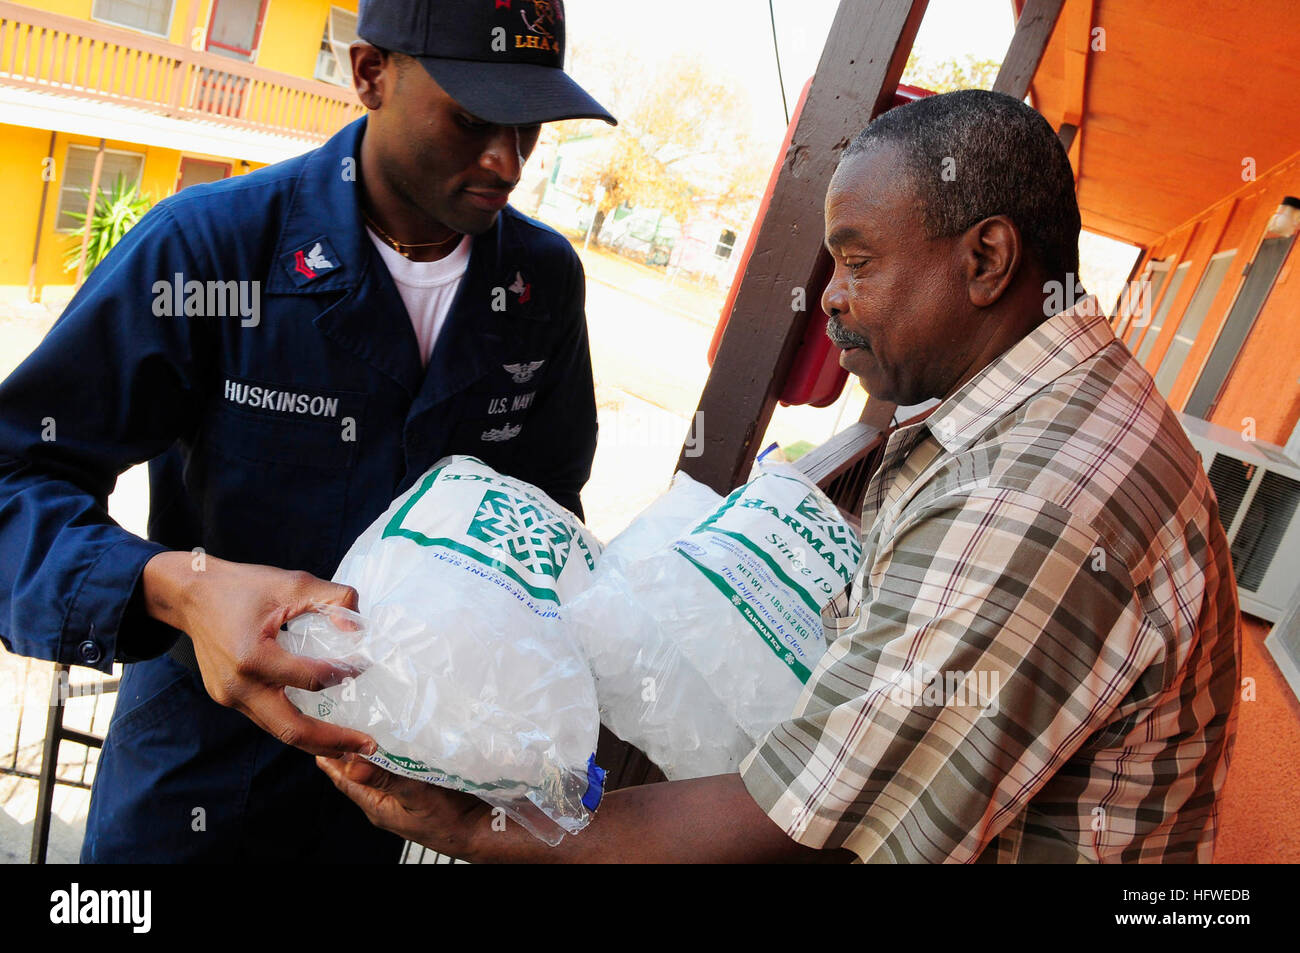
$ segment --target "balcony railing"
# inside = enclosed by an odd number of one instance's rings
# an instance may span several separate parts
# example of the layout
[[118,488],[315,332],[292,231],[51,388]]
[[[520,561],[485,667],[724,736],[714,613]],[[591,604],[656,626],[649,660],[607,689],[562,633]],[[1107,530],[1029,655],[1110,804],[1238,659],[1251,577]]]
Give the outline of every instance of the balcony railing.
[[280,73],[109,26],[45,12],[0,0],[0,86],[11,86],[129,106],[170,117],[193,119],[319,142],[365,112],[353,91]]

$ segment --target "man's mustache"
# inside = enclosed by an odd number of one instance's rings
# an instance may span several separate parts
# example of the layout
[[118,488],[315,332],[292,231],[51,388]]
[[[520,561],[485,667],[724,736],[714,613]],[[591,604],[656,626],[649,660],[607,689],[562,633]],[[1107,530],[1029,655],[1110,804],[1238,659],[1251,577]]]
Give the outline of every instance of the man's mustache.
[[837,315],[830,315],[827,322],[826,331],[827,336],[836,347],[842,350],[846,350],[850,348],[858,348],[869,349],[869,344],[865,338],[860,335],[845,328]]

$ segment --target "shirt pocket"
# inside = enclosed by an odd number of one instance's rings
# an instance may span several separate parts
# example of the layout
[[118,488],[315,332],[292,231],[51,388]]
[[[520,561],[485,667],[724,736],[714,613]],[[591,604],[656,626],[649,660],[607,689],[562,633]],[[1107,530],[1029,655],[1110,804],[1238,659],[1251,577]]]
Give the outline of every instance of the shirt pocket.
[[853,586],[850,584],[840,591],[822,608],[820,615],[825,643],[829,647],[841,636],[848,633],[861,620],[861,602],[854,605],[851,599]]
[[110,723],[107,744],[119,744],[132,739],[176,715],[178,711],[192,704],[195,694],[194,675],[164,654],[159,658],[129,666],[123,674],[117,701]]
[[348,395],[346,411],[329,418],[293,417],[259,413],[218,405],[209,413],[197,443],[197,488],[205,549],[210,555],[235,561],[304,570],[322,578],[330,578],[350,541],[340,538],[358,452],[357,430],[361,425],[364,396]]

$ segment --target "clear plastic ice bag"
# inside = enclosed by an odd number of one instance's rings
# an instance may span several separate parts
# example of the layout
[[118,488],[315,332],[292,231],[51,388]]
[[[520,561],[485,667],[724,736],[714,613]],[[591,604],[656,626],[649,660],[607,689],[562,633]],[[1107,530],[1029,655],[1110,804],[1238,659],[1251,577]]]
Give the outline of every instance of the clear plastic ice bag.
[[549,844],[584,828],[600,799],[604,773],[593,762],[599,726],[595,687],[586,661],[563,620],[563,605],[590,584],[601,545],[576,517],[533,486],[497,473],[473,457],[455,456],[440,461],[356,540],[333,578],[358,590],[360,614],[326,606],[292,620],[280,641],[294,654],[341,660],[360,673],[318,693],[287,688],[289,699],[305,714],[368,733],[380,748],[370,759],[389,771],[474,794],[505,811]]
[[672,780],[731,772],[766,732],[792,714],[804,685],[826,648],[820,625],[820,609],[851,580],[862,551],[855,532],[826,496],[808,478],[787,463],[763,466],[755,478],[722,500],[679,473],[671,490],[608,545],[626,557],[601,562],[594,584],[569,605],[569,614],[595,674],[603,721],[616,735],[643,750]]

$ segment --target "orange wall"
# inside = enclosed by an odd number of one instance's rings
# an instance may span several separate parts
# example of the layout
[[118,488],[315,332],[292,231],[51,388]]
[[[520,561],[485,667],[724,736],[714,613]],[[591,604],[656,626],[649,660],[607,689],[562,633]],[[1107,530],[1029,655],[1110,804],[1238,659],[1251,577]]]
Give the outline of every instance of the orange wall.
[[269,0],[266,11],[256,61],[259,66],[309,79],[313,77],[322,35],[325,29],[330,7],[334,6],[356,13],[358,0]]
[[[313,78],[318,51],[331,5],[356,13],[359,0],[267,0],[254,63],[262,67],[307,79]],[[139,34],[192,48],[195,41],[203,43],[213,12],[213,0],[175,0],[167,37],[144,33]],[[132,32],[130,28],[105,21],[93,21],[94,0],[42,0],[31,2],[20,1],[24,5],[47,12],[95,22]]]
[[[1172,256],[1171,270],[1187,260],[1192,263],[1145,365],[1154,376],[1177,331],[1178,324],[1213,254],[1231,250],[1237,251],[1171,392],[1169,402],[1176,409],[1182,409],[1211,351],[1241,285],[1243,267],[1253,259],[1268,222],[1285,195],[1300,195],[1300,157],[1298,153],[1155,242],[1143,263]],[[1257,439],[1284,445],[1300,418],[1300,278],[1296,274],[1300,254],[1293,248],[1266,300],[1211,413],[1211,421],[1238,431],[1246,418],[1254,419]],[[1128,338],[1129,347],[1136,353],[1146,328]]]
[[[190,39],[185,32],[193,13],[199,27],[205,25],[210,7],[210,0],[175,0],[167,37],[161,38],[173,43],[189,45]],[[18,0],[22,5],[48,12],[85,20],[93,20],[94,0],[26,0]],[[108,26],[129,29],[107,21],[96,21]]]
[[[10,125],[0,125],[0,134],[3,138],[4,148],[0,150],[0,198],[4,203],[7,219],[6,240],[0,244],[0,284],[22,284],[28,281],[43,183],[42,164],[50,139],[50,131]],[[57,180],[50,183],[50,204],[56,204]],[[44,253],[48,236],[43,233],[41,238]]]
[[[20,285],[28,283],[43,182],[42,171],[50,139],[48,130],[0,124],[0,139],[6,146],[0,153],[0,206],[5,208],[13,225],[9,240],[0,245],[0,285]],[[36,286],[72,284],[76,273],[64,270],[64,253],[78,240],[67,232],[56,231],[57,211],[69,143],[97,148],[97,138],[59,133],[55,137],[53,176],[48,188],[36,274]],[[144,154],[141,189],[154,203],[175,192],[181,157],[203,158],[230,164],[234,176],[262,167],[262,163],[243,164],[238,159],[146,146],[127,141],[107,140],[105,148]]]

